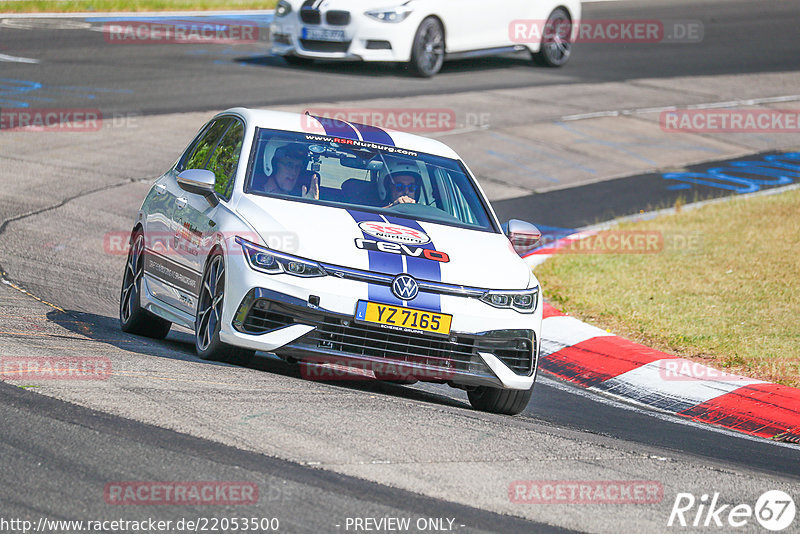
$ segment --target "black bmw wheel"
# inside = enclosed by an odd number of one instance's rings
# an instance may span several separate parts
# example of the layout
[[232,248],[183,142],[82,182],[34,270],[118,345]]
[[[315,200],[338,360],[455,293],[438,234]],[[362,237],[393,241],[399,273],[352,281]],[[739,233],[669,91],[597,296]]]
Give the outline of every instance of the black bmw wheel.
[[141,307],[140,303],[141,287],[144,272],[145,246],[144,236],[141,230],[137,230],[132,236],[130,249],[128,253],[120,297],[120,327],[125,332],[146,336],[162,340],[168,333],[171,326],[170,322],[154,315]]
[[195,322],[195,338],[196,352],[201,359],[219,361],[226,361],[238,363],[245,363],[252,358],[254,351],[231,346],[220,341],[219,336],[222,320],[225,291],[225,264],[223,255],[220,250],[215,250],[209,258],[202,280]]
[[568,61],[571,54],[573,37],[572,34],[572,22],[570,16],[566,10],[562,8],[556,8],[549,16],[545,25],[539,51],[532,54],[533,61],[540,65],[550,67],[561,67]]
[[526,390],[511,390],[480,386],[467,392],[470,403],[475,409],[488,412],[509,415],[516,415],[524,411],[530,400],[533,388]]
[[444,40],[444,31],[440,22],[432,16],[422,21],[416,33],[412,47],[411,59],[409,63],[409,67],[414,74],[421,77],[431,77],[440,71],[444,60],[445,47]]

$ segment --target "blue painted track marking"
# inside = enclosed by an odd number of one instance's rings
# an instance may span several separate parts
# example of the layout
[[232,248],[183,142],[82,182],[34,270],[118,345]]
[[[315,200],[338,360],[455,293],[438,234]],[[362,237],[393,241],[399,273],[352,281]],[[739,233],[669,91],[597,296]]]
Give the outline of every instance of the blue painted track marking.
[[724,166],[711,168],[703,172],[691,172],[669,173],[662,174],[662,179],[679,182],[666,187],[670,190],[678,190],[691,188],[695,184],[734,192],[738,194],[751,193],[760,190],[762,186],[777,186],[790,184],[800,177],[800,152],[790,152],[788,153],[766,155],[760,160],[736,161],[724,164]]

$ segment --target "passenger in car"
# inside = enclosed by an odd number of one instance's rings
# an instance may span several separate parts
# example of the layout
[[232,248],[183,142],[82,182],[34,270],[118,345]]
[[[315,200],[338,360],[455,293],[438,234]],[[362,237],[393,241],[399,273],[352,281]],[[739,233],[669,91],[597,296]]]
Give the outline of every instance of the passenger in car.
[[280,146],[275,151],[271,163],[271,175],[262,174],[253,177],[252,189],[267,193],[275,193],[314,199],[319,199],[319,175],[315,173],[309,173],[307,169],[309,158],[307,149],[301,142]]

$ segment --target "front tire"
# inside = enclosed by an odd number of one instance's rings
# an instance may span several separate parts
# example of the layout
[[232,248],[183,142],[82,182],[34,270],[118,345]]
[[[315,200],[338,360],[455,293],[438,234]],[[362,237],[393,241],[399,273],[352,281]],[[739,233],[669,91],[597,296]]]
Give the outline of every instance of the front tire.
[[468,396],[471,406],[477,410],[493,413],[509,415],[516,415],[524,411],[530,400],[532,394],[533,388],[526,390],[512,390],[480,386],[472,390],[468,391]]
[[144,271],[145,247],[144,235],[141,229],[137,229],[132,236],[130,249],[128,253],[120,297],[120,326],[123,332],[150,337],[156,339],[162,339],[166,337],[171,327],[171,322],[156,316],[141,307],[140,302],[141,288]]
[[532,54],[532,58],[535,63],[542,66],[554,68],[560,67],[567,63],[571,55],[572,45],[572,21],[568,12],[562,8],[556,8],[549,16],[545,25],[539,50],[538,52]]
[[238,363],[247,363],[253,358],[254,351],[231,346],[221,342],[218,335],[221,330],[225,291],[225,266],[224,257],[220,249],[215,249],[208,259],[205,271],[203,275],[195,320],[195,346],[198,357],[205,360]]
[[422,21],[416,33],[412,47],[411,59],[408,65],[412,73],[419,77],[430,78],[439,72],[443,64],[445,48],[444,41],[444,31],[440,22],[436,18],[430,17]]

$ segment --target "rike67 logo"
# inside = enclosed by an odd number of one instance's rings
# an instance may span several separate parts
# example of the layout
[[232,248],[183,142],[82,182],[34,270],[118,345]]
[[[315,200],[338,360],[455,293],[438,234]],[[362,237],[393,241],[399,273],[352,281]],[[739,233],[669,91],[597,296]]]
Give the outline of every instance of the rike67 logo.
[[717,491],[711,496],[705,493],[698,499],[691,493],[678,493],[666,526],[693,527],[712,527],[729,529],[748,526],[753,518],[765,529],[775,532],[781,531],[793,524],[796,513],[795,504],[791,496],[781,490],[772,490],[764,493],[757,499],[754,506],[744,503],[734,505],[721,503],[719,499],[720,495]]

